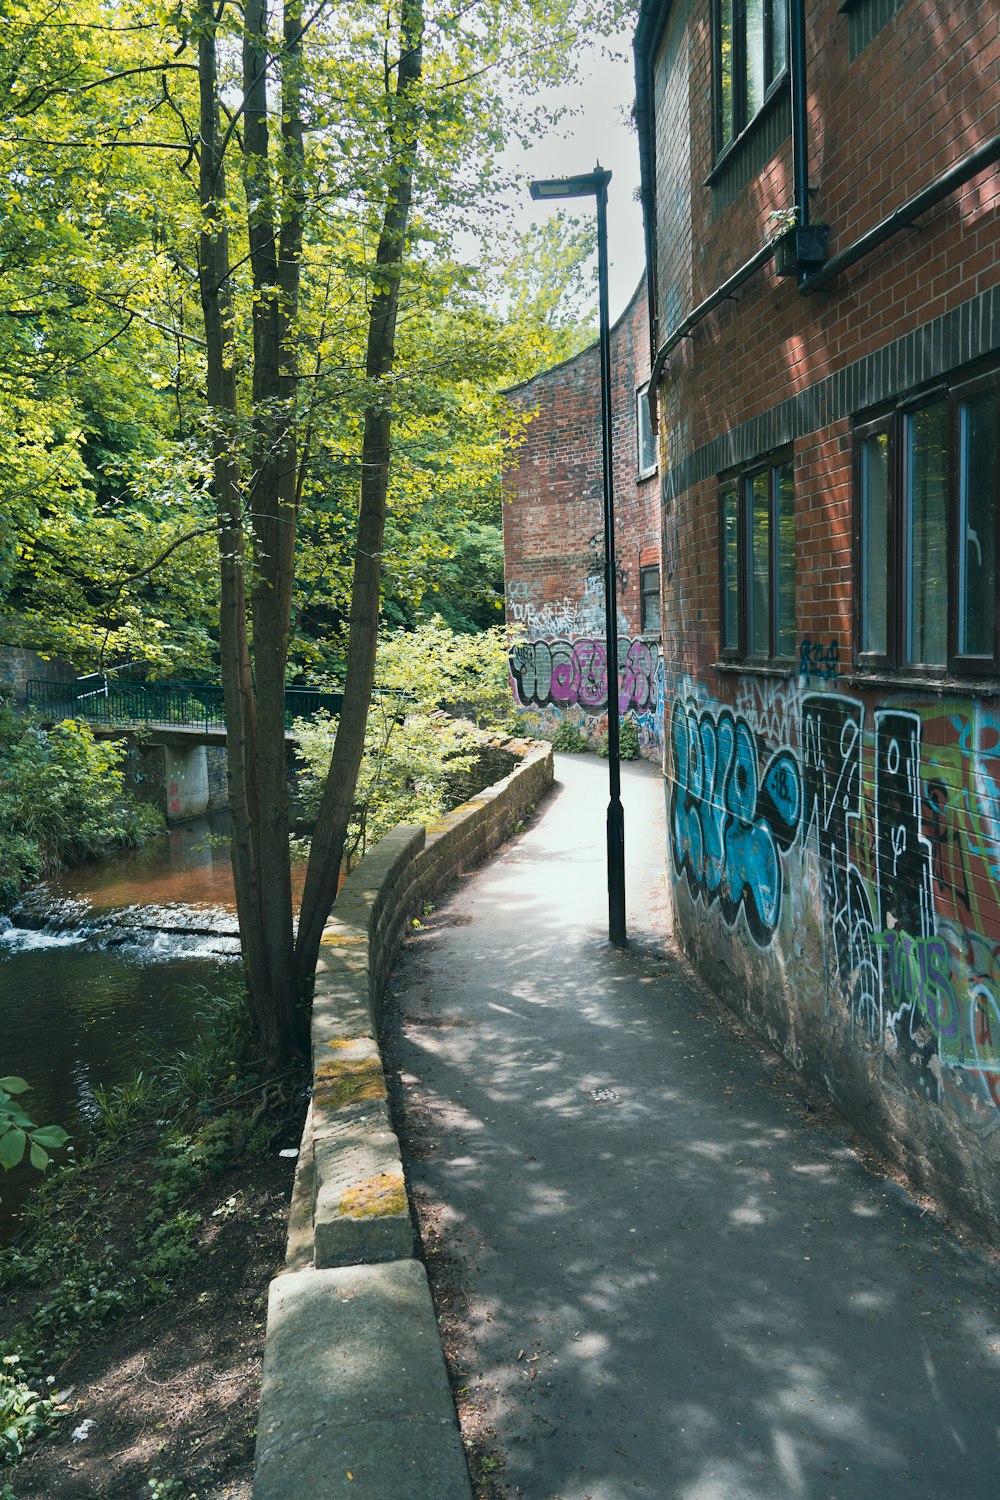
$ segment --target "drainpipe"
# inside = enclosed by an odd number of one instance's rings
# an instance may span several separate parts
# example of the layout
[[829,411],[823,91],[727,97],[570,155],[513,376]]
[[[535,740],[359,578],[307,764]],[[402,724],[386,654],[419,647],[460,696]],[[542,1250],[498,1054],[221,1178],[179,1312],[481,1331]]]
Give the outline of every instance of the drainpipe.
[[[808,93],[807,86],[805,14],[805,0],[789,0],[789,29],[791,108],[791,136],[794,201],[797,229],[806,229],[809,225]],[[800,287],[804,284],[808,271],[800,265],[798,279]]]

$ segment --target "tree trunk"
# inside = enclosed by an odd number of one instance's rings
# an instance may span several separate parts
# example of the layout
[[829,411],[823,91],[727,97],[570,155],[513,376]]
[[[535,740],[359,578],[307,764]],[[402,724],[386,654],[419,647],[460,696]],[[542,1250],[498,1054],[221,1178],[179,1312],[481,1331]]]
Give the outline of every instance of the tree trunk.
[[364,416],[361,487],[344,698],[333,753],[314,832],[301,909],[295,957],[298,982],[304,992],[312,982],[324,927],[336,896],[340,868],[362,754],[373,685],[380,599],[380,577],[390,459],[391,424],[390,397],[378,388],[393,369],[400,282],[410,206],[417,145],[413,103],[421,77],[422,0],[402,0],[400,55],[387,129],[390,164],[388,192],[376,258],[377,278],[369,316],[366,369],[371,392]]
[[[294,225],[283,238],[280,267],[269,179],[265,78],[267,62],[266,7],[262,0],[249,0],[244,26],[244,82],[247,101],[244,153],[252,268],[254,277],[253,446],[250,483],[244,490],[238,456],[237,399],[224,155],[218,94],[216,25],[210,0],[199,5],[200,139],[200,189],[203,224],[199,245],[201,297],[206,330],[208,399],[213,421],[212,443],[222,591],[220,650],[226,709],[233,868],[242,948],[251,1013],[264,1055],[275,1066],[304,1050],[306,1027],[295,984],[284,735],[284,691],[294,553],[295,507],[294,364],[287,359],[288,331],[297,306],[300,235],[297,186],[301,181],[301,162],[288,166],[303,141],[297,117],[298,69],[290,66],[284,112],[294,111],[284,169],[293,173]],[[254,562],[252,592],[254,627],[253,673],[249,646],[244,511],[250,509]],[[286,35],[298,52],[298,8],[286,20]]]

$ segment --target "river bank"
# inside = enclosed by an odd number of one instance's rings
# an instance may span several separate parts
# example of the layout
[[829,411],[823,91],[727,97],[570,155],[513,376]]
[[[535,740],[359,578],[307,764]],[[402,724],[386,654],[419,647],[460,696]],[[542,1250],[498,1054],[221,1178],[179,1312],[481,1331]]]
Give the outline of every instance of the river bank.
[[177,1124],[166,1131],[147,1117],[104,1145],[93,1163],[58,1174],[36,1197],[18,1247],[0,1253],[0,1352],[19,1351],[29,1387],[56,1400],[45,1435],[29,1444],[9,1475],[9,1500],[250,1500],[268,1283],[283,1259],[294,1158],[279,1153],[298,1141],[305,1101],[305,1076],[267,1093],[255,1086],[221,1112]]

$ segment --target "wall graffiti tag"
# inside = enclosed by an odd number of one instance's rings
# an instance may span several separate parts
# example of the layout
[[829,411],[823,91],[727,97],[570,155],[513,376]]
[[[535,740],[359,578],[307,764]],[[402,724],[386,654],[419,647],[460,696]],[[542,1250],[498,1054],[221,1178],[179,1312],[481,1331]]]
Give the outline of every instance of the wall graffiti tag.
[[800,654],[799,675],[806,678],[816,678],[826,680],[839,676],[839,642],[833,638],[825,648],[822,642],[805,639],[800,643]]
[[679,697],[674,704],[671,732],[673,764],[670,823],[676,865],[683,871],[692,894],[718,907],[728,927],[734,926],[742,909],[749,932],[759,947],[771,942],[780,918],[783,878],[781,859],[797,836],[803,801],[798,765],[786,750],[773,752],[761,769],[758,742],[749,726],[726,709],[699,708],[696,702]]
[[[579,638],[529,641],[512,647],[508,658],[516,699],[521,707],[581,708],[589,713],[599,713],[607,709],[607,664],[605,644],[602,639]],[[659,689],[659,652],[654,643],[626,638],[619,638],[619,711],[643,714],[656,708]]]
[[[986,706],[877,707],[867,719],[865,705],[826,686],[776,701],[758,699],[754,685],[742,688],[735,710],[713,700],[705,690],[686,678],[672,706],[671,732],[670,832],[675,878],[684,880],[692,895],[717,912],[738,942],[742,912],[747,933],[759,950],[795,940],[797,925],[815,911],[822,950],[827,1008],[836,996],[849,1017],[852,1037],[892,1054],[895,1073],[923,1098],[950,1102],[977,1130],[1000,1130],[1000,719]],[[796,882],[791,890],[791,852],[797,845]]]
[[823,901],[830,937],[823,954],[826,965],[834,967],[854,1024],[860,1024],[871,1038],[880,1035],[882,1027],[881,990],[874,941],[877,924],[864,878],[852,858],[856,827],[862,815],[862,727],[864,711],[862,704],[841,696],[810,694],[803,698],[801,708],[802,775],[805,810],[803,822],[806,838],[814,840],[820,868]]

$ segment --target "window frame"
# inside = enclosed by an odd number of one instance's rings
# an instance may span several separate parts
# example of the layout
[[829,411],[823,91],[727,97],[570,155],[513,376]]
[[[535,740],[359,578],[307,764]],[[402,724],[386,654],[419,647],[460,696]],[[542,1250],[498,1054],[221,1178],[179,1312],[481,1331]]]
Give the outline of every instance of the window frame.
[[[644,636],[660,636],[662,631],[662,610],[660,565],[656,563],[639,567],[640,634]],[[647,627],[645,607],[647,598],[654,598],[656,603],[656,625]],[[649,575],[655,575],[655,584],[652,588],[645,585]]]
[[[790,473],[792,484],[792,512],[795,517],[795,469],[793,449],[784,448],[763,456],[738,470],[727,471],[719,476],[718,509],[719,659],[723,662],[786,668],[794,663],[797,646],[797,622],[794,594],[793,600],[790,649],[781,650],[782,549],[781,536],[782,474]],[[767,652],[752,649],[754,481],[767,474],[768,594]],[[735,524],[736,538],[735,642],[727,640],[728,604],[731,594],[727,561],[727,498],[736,494]],[[797,574],[797,543],[792,542],[793,583]]]
[[[653,423],[648,400],[649,380],[636,388],[635,395],[636,423],[636,471],[637,479],[644,480],[656,474],[658,470],[658,452],[657,435]],[[645,426],[649,436],[652,453],[652,461],[649,466],[643,467],[643,414],[645,410]]]
[[[853,428],[854,586],[853,592],[854,664],[858,671],[921,679],[990,678],[1000,674],[1000,413],[1000,366],[909,395],[889,409],[856,420]],[[948,593],[945,614],[945,660],[937,662],[907,661],[908,628],[912,609],[912,576],[907,557],[907,539],[913,504],[907,450],[907,425],[918,412],[947,402],[945,504],[945,576]],[[993,530],[993,597],[992,654],[960,652],[960,606],[963,585],[962,522],[964,488],[963,409],[983,395],[992,397],[994,430],[992,464]],[[885,651],[864,650],[866,626],[866,548],[863,450],[868,439],[879,432],[888,434],[886,577],[874,582],[883,589],[887,603]]]
[[[789,76],[788,0],[762,0],[762,19],[764,43],[764,85],[760,103],[751,115],[747,113],[747,0],[712,0],[711,13],[712,65],[712,109],[714,158],[717,165],[736,147]],[[727,139],[724,135],[724,104],[722,62],[722,11],[724,3],[729,8],[732,19],[732,135]],[[785,17],[785,55],[783,68],[775,72],[773,18],[775,6],[783,6]]]

